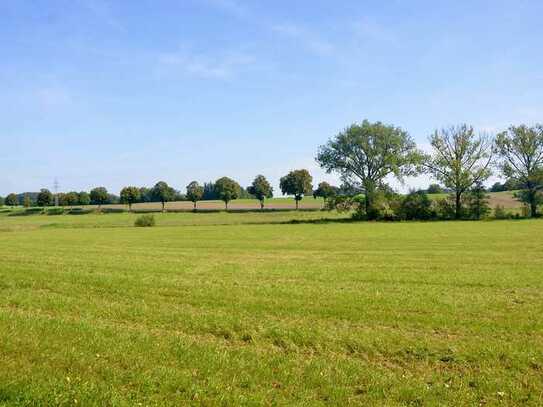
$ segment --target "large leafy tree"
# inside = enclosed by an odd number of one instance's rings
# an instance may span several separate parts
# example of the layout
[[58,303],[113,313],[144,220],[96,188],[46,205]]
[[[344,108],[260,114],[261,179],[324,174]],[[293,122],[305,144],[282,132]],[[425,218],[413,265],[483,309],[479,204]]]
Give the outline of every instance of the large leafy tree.
[[204,187],[200,185],[197,181],[193,181],[187,185],[186,190],[186,196],[189,201],[193,202],[194,210],[196,210],[198,201],[202,200],[204,193]]
[[215,182],[214,187],[215,193],[219,199],[225,203],[225,208],[228,209],[228,203],[232,200],[238,199],[241,192],[241,188],[239,184],[235,181],[227,177],[222,177]]
[[263,175],[259,175],[254,178],[252,185],[247,188],[247,192],[252,195],[258,199],[260,203],[261,209],[264,209],[264,202],[266,198],[273,198],[273,189],[270,184],[267,180]]
[[5,199],[5,205],[10,206],[17,206],[18,204],[18,198],[16,194],[14,193],[10,193]]
[[290,195],[294,195],[296,206],[297,211],[299,206],[299,201],[301,201],[304,195],[311,194],[313,186],[312,185],[312,177],[306,169],[301,169],[299,170],[295,170],[290,172],[285,176],[280,179],[280,187],[283,194]]
[[37,205],[41,207],[49,206],[53,204],[54,198],[52,193],[47,189],[41,189],[37,197]]
[[104,187],[96,187],[90,191],[90,200],[93,205],[98,205],[99,210],[100,210],[102,205],[108,203],[109,201],[109,195],[107,189]]
[[154,201],[161,202],[162,206],[162,211],[165,211],[165,203],[173,200],[176,194],[174,189],[165,182],[161,181],[157,183],[151,190],[151,195]]
[[517,196],[520,200],[529,205],[532,218],[538,216],[537,208],[543,201],[543,126],[539,125],[532,127],[522,126],[512,126],[506,131],[497,135],[496,143],[499,155],[499,166],[503,175],[507,178],[511,178],[517,180],[522,191]]
[[493,141],[489,136],[476,134],[473,127],[463,124],[434,132],[429,139],[433,151],[425,157],[425,166],[430,174],[445,186],[453,191],[455,202],[455,219],[461,218],[463,213],[462,200],[463,194],[476,184],[490,178],[493,153]]
[[127,186],[122,189],[120,193],[120,202],[129,206],[129,210],[130,212],[132,208],[132,204],[139,202],[141,197],[140,191],[138,187],[132,186]]
[[408,133],[400,128],[378,122],[372,123],[365,119],[361,124],[355,123],[329,140],[327,144],[320,147],[316,160],[328,173],[333,172],[339,173],[343,181],[357,189],[361,190],[364,195],[364,203],[366,215],[371,218],[373,213],[373,206],[378,189],[384,185],[385,178],[391,175],[402,181],[405,176],[415,175],[419,172],[422,155],[417,151],[415,143]]

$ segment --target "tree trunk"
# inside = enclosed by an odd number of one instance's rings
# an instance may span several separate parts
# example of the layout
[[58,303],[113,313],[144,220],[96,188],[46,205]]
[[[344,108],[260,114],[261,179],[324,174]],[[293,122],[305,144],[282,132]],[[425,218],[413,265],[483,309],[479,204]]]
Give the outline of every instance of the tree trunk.
[[130,213],[132,211],[131,206],[132,208],[132,204],[130,202],[128,205],[129,208],[128,209]]
[[165,201],[162,201],[162,212],[165,212]]
[[195,212],[197,208],[197,204],[195,200],[193,203],[193,209]]
[[296,210],[300,209],[299,208],[299,201],[298,197],[295,197]]
[[461,193],[457,191],[456,193],[455,200],[455,217],[457,220],[461,218]]
[[531,212],[531,217],[534,218],[538,216],[537,211],[537,204],[535,200],[535,195],[531,200],[530,204]]
[[261,200],[260,202],[261,210],[265,209],[264,208],[264,200]]
[[228,201],[225,201],[225,210],[228,211]]

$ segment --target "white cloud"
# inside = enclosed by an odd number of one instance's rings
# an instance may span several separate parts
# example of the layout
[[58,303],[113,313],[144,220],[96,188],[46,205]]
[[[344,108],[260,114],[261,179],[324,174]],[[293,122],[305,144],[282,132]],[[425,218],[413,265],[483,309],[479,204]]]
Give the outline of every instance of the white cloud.
[[159,76],[177,74],[181,74],[204,79],[220,79],[225,80],[235,76],[248,67],[255,63],[255,58],[249,55],[242,53],[231,52],[218,55],[212,55],[196,54],[185,51],[166,53],[159,56],[158,63],[158,72]]

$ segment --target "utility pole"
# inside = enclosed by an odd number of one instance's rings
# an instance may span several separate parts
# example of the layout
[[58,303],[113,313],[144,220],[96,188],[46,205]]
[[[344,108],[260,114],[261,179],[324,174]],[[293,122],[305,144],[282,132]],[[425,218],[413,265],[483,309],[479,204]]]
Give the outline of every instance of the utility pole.
[[58,207],[59,205],[59,200],[58,196],[59,184],[58,180],[55,176],[54,183],[54,189],[55,193],[54,197],[55,201],[55,207]]

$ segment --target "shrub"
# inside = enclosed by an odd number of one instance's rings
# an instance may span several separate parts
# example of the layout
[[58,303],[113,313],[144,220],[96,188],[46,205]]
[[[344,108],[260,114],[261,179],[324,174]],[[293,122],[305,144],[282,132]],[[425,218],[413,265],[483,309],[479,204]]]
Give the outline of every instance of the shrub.
[[401,198],[399,208],[395,210],[398,217],[405,220],[428,220],[435,217],[435,213],[432,209],[432,203],[425,191],[412,191],[402,199]]
[[500,205],[496,205],[496,206],[494,209],[494,215],[495,219],[509,219],[511,218],[511,214],[506,211],[504,207]]
[[135,222],[135,226],[138,227],[151,227],[155,226],[155,220],[154,215],[150,214],[146,214],[138,217]]
[[50,208],[46,209],[45,213],[48,215],[61,215],[65,213],[65,209],[61,207],[52,207],[54,208]]

